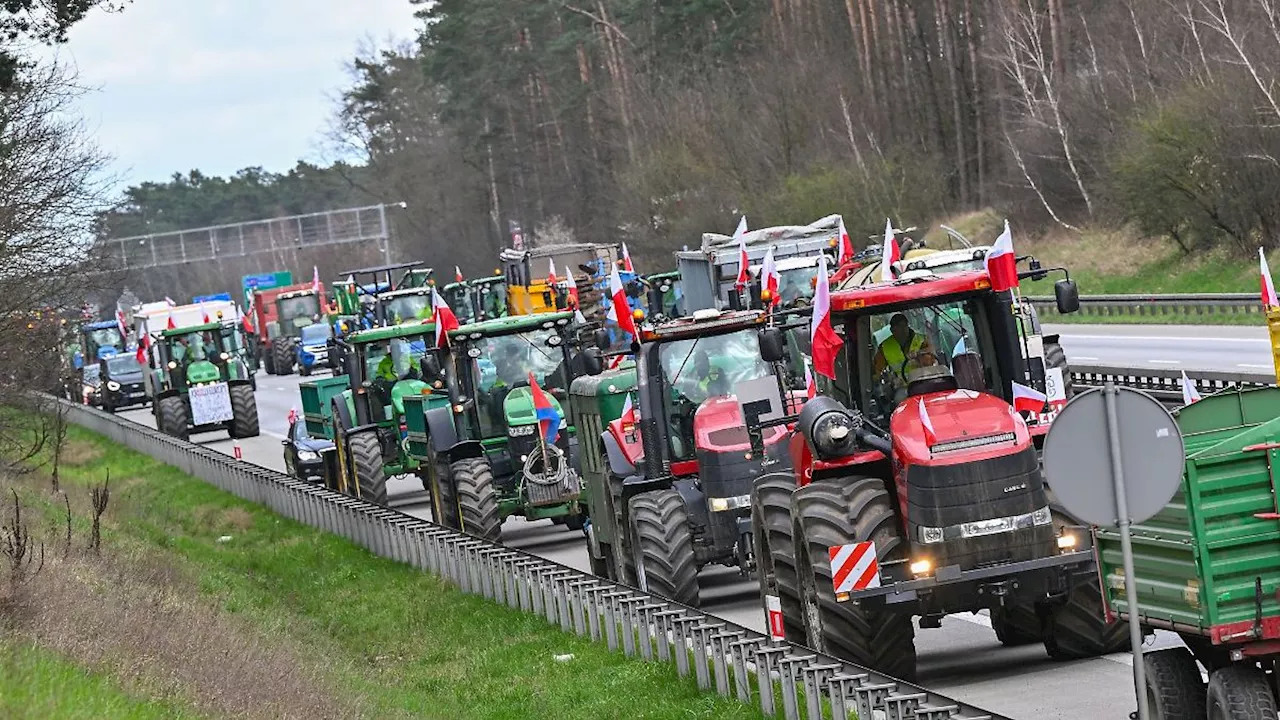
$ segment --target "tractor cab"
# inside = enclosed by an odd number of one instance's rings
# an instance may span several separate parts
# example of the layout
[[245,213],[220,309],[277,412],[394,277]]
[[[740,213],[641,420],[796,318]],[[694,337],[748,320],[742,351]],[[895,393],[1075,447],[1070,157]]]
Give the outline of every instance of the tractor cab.
[[366,316],[370,326],[385,326],[430,318],[432,277],[433,269],[425,267],[422,261],[412,261],[344,271],[339,274],[348,279],[340,293],[339,308],[341,314],[358,314]]
[[381,294],[376,298],[376,315],[384,325],[398,325],[403,323],[418,322],[431,319],[433,311],[432,300],[432,291],[430,287],[398,289]]
[[648,316],[652,318],[662,317],[672,319],[684,317],[686,313],[680,274],[676,271],[656,273],[644,277],[643,282],[648,288]]
[[157,347],[159,356],[166,370],[165,381],[172,387],[187,387],[205,383],[234,380],[248,382],[252,381],[249,369],[241,354],[233,332],[229,332],[219,323],[210,323],[162,331]]
[[[609,244],[579,243],[542,246],[527,250],[504,249],[499,255],[508,296],[508,312],[512,315],[524,315],[559,311],[568,308],[568,273],[572,272],[576,281],[584,274],[596,281],[606,277],[618,260],[618,246]],[[556,269],[557,281],[554,285],[548,280],[553,263]],[[624,273],[623,283],[635,278],[634,274]]]
[[460,323],[464,325],[507,316],[507,299],[506,280],[499,270],[497,275],[451,283],[443,288],[442,295],[454,312]]
[[105,357],[124,352],[126,348],[126,338],[120,333],[119,323],[115,320],[84,324],[80,327],[82,364],[92,364]]

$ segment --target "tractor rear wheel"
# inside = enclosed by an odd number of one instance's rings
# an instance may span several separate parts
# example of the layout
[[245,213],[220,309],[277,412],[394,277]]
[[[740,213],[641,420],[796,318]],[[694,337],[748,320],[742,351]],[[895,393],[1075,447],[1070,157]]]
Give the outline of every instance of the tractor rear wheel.
[[157,425],[161,431],[168,435],[185,440],[189,439],[186,405],[180,396],[171,396],[160,399],[156,406]]
[[280,338],[272,345],[272,353],[276,375],[292,375],[295,360],[293,343],[287,338]]
[[829,547],[873,540],[879,562],[904,559],[909,548],[899,532],[899,524],[883,480],[871,477],[853,477],[831,482],[815,482],[793,493],[792,512],[795,537],[796,566],[808,646],[823,653],[844,659],[900,679],[913,680],[916,674],[916,654],[912,616],[866,605],[836,601],[828,553]]
[[384,471],[381,445],[376,430],[371,429],[347,434],[346,439],[348,451],[347,456],[354,474],[359,496],[363,500],[382,506],[387,505],[386,479]]
[[274,353],[269,348],[261,352],[260,362],[262,366],[269,375],[274,375],[276,372],[274,361]]
[[457,461],[450,465],[450,472],[454,483],[461,530],[474,536],[496,541],[500,536],[502,519],[500,515],[497,492],[489,462],[483,458],[470,458]]
[[767,619],[768,615],[767,595],[777,596],[780,600],[785,636],[788,642],[802,643],[806,640],[796,570],[790,506],[796,483],[794,474],[779,472],[764,475],[755,481],[753,490],[752,515],[752,533],[757,574],[759,581],[761,601]]
[[231,404],[233,412],[233,418],[230,422],[229,429],[230,436],[237,439],[242,438],[256,437],[260,434],[259,419],[254,391],[250,385],[232,385],[229,390]]
[[1014,647],[1042,641],[1042,620],[1035,605],[1025,602],[1017,602],[998,608],[992,608],[990,615],[991,623],[998,640],[1005,646]]
[[642,493],[630,498],[630,519],[632,550],[638,584],[640,589],[691,607],[698,607],[700,603],[698,568],[688,516],[680,493],[673,488]]
[[1058,660],[1071,660],[1092,657],[1129,650],[1131,646],[1127,622],[1117,621],[1108,623],[1103,613],[1103,602],[1097,578],[1093,573],[1081,573],[1074,578],[1074,584],[1064,604],[1050,608],[1044,625],[1043,640],[1046,650],[1051,657]]
[[1152,718],[1159,720],[1200,720],[1206,717],[1206,688],[1195,659],[1186,648],[1169,648],[1162,650],[1145,652],[1142,659],[1146,670],[1145,678],[1148,703]]

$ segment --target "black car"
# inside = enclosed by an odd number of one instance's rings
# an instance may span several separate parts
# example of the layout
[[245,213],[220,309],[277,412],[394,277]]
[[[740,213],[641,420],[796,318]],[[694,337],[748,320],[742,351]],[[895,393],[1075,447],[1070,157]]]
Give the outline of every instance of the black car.
[[333,442],[325,438],[309,436],[304,420],[300,418],[291,423],[288,432],[288,438],[282,441],[284,448],[284,457],[287,473],[305,481],[325,482],[325,471],[323,453],[334,448]]
[[99,394],[101,407],[108,412],[114,413],[118,409],[136,405],[146,406],[148,400],[144,385],[144,368],[132,353],[123,353],[104,358],[99,361]]

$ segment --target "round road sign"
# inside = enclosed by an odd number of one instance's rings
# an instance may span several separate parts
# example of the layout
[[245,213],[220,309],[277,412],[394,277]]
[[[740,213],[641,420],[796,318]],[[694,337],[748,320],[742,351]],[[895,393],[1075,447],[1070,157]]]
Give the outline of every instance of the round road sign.
[[[1044,443],[1043,462],[1046,479],[1057,500],[1079,520],[1098,526],[1118,527],[1117,495],[1105,390],[1099,387],[1076,395],[1054,419]],[[1129,519],[1136,524],[1149,519],[1167,504],[1180,485],[1184,463],[1184,446],[1180,431],[1172,417],[1158,401],[1145,393],[1131,388],[1114,387],[1120,464]]]

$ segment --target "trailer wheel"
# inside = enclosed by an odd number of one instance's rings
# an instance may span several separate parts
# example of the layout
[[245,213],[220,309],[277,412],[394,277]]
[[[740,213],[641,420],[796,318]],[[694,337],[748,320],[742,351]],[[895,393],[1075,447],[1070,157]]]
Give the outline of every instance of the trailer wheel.
[[347,434],[346,440],[349,453],[348,455],[361,499],[382,506],[387,506],[386,478],[384,470],[381,445],[376,430],[371,429]]
[[1103,601],[1096,576],[1090,573],[1079,575],[1065,603],[1050,609],[1044,625],[1043,641],[1048,655],[1057,660],[1079,659],[1130,650],[1128,623],[1120,621],[1108,623],[1103,613]]
[[698,568],[688,516],[679,492],[673,488],[642,493],[630,498],[630,511],[631,537],[637,583],[640,589],[691,607],[698,607],[700,603],[700,591],[698,583]]
[[1152,720],[1200,720],[1206,717],[1206,693],[1200,671],[1192,654],[1186,648],[1172,648],[1144,653],[1143,657],[1146,673],[1146,692]]
[[469,458],[454,462],[449,467],[456,491],[460,523],[460,529],[469,534],[490,540],[498,540],[501,532],[501,521],[497,494],[489,462],[482,458]]
[[1074,396],[1073,382],[1066,354],[1060,343],[1056,341],[1043,341],[1044,362],[1046,369],[1059,368],[1062,372],[1065,397],[1069,400]]
[[233,439],[256,437],[260,435],[259,418],[254,391],[250,385],[234,385],[229,388],[230,399],[233,413],[233,418],[229,425],[229,434]]
[[1035,606],[1027,603],[1016,603],[992,609],[990,614],[992,626],[998,639],[1004,646],[1013,647],[1042,641],[1042,619]]
[[801,644],[806,640],[796,571],[794,542],[792,537],[791,502],[796,485],[795,474],[779,472],[764,475],[756,480],[753,488],[752,517],[752,533],[757,576],[759,580],[760,598],[766,618],[769,612],[765,595],[773,595],[779,597],[786,641]]
[[275,373],[278,375],[292,375],[295,358],[293,343],[287,339],[281,338],[276,341],[272,347],[272,354],[274,362]]
[[916,674],[916,654],[911,615],[849,602],[836,603],[828,552],[828,547],[857,542],[874,541],[880,562],[905,558],[908,546],[900,535],[899,524],[883,481],[877,478],[855,476],[832,482],[816,482],[796,491],[793,496],[792,513],[801,604],[809,647],[903,680],[913,680]]
[[1277,717],[1276,702],[1266,675],[1257,666],[1233,665],[1214,672],[1210,678],[1207,695],[1207,717],[1211,720],[1270,720]]
[[156,404],[158,425],[160,430],[168,435],[185,440],[189,439],[186,407],[181,397],[175,396],[171,396],[160,399]]

